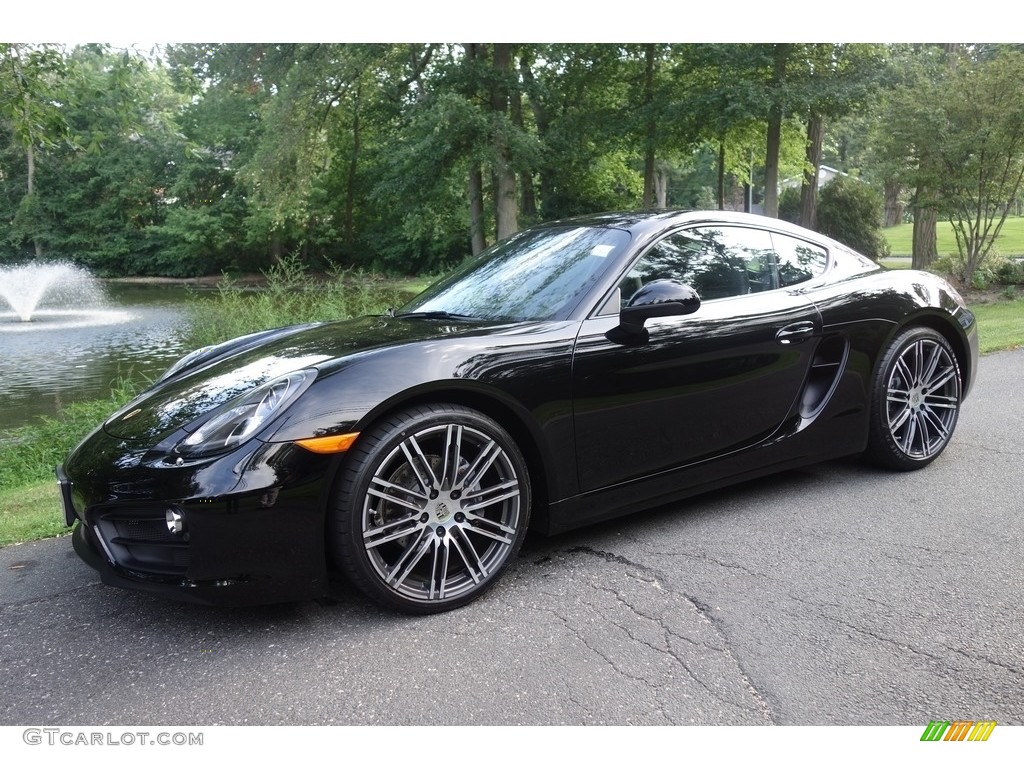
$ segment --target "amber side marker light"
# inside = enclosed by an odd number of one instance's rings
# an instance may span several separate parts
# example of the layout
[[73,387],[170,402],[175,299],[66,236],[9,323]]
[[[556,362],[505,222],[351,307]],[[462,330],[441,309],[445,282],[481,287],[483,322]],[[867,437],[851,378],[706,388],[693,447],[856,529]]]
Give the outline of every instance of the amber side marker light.
[[360,433],[349,433],[347,434],[297,440],[296,444],[312,452],[320,454],[329,454],[347,451],[358,437]]

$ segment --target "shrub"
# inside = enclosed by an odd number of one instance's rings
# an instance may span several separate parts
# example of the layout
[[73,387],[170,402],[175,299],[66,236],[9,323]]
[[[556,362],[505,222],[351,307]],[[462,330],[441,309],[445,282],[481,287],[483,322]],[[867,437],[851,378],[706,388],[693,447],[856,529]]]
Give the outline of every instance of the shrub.
[[801,189],[798,187],[786,187],[782,191],[779,197],[778,206],[778,214],[779,218],[788,222],[796,224],[800,224],[801,202]]
[[1024,261],[1007,259],[996,267],[994,273],[995,281],[1000,284],[1009,286],[1014,285],[1024,284]]
[[379,277],[355,271],[334,271],[325,278],[312,275],[296,256],[288,256],[264,273],[267,285],[256,291],[226,280],[222,283],[215,298],[190,303],[191,329],[188,340],[192,346],[201,347],[256,331],[309,322],[345,319],[356,316],[381,313],[391,306],[399,306],[410,298],[397,288],[390,287]]
[[[1024,284],[1024,262],[1009,259],[993,248],[981,265],[973,274],[970,283],[970,287],[979,290],[984,290],[993,285],[1009,285]],[[958,252],[953,252],[941,256],[933,262],[929,268],[933,271],[948,277],[955,277],[963,274],[965,267],[964,260]]]
[[883,225],[883,202],[881,194],[864,182],[848,177],[838,176],[821,189],[817,209],[817,230],[839,241],[876,261],[889,255],[889,246],[881,232]]

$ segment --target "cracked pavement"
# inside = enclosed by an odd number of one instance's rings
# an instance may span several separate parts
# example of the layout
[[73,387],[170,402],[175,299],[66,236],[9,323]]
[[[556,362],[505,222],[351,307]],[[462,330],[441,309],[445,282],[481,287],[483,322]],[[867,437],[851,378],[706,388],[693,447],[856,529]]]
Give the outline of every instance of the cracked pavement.
[[879,471],[852,461],[833,462],[748,483],[679,504],[548,539],[531,537],[500,583],[480,601],[452,613],[420,618],[395,615],[368,605],[344,586],[336,601],[231,610],[196,607],[108,588],[73,554],[68,537],[0,549],[0,725],[412,724],[919,725],[933,719],[993,719],[1002,724],[1024,724],[1024,569],[1020,556],[1024,527],[1020,458],[1024,455],[1024,409],[1017,403],[1024,350],[982,357],[977,385],[962,412],[956,436],[944,456],[926,470],[905,474]]

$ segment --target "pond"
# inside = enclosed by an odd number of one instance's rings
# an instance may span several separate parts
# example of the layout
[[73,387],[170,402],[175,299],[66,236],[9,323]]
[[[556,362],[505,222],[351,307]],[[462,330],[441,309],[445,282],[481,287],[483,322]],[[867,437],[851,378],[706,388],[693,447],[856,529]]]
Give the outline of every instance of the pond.
[[23,322],[4,305],[0,308],[0,433],[33,422],[38,416],[55,414],[67,403],[107,397],[118,377],[155,378],[186,351],[184,338],[187,327],[186,303],[202,299],[203,294],[178,285],[128,284],[111,283],[106,286],[109,307],[86,314],[75,314],[72,309],[41,308],[30,322]]

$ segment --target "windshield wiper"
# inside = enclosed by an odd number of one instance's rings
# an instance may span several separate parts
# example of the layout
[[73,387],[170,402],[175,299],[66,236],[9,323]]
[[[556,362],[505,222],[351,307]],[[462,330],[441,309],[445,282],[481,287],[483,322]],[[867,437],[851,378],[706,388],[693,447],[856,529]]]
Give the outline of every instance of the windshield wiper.
[[413,317],[429,319],[444,319],[467,320],[477,320],[481,318],[470,315],[447,312],[447,311],[436,310],[434,311],[423,311],[403,312],[397,313],[393,316],[404,318],[409,317]]

